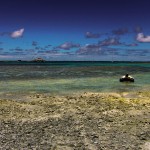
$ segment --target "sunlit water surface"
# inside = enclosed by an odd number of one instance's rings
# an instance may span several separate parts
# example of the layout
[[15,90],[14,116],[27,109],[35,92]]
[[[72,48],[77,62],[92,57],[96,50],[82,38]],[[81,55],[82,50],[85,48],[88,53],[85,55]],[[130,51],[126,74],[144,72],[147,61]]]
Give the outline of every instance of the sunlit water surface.
[[[118,92],[141,91],[150,91],[150,63],[140,63],[110,62],[47,62],[43,63],[27,62],[7,62],[3,63],[0,63],[0,94],[9,93],[17,94],[30,93],[38,93],[63,94],[69,94],[87,92]],[[132,75],[135,79],[135,83],[123,83],[119,82],[119,78],[126,73]]]

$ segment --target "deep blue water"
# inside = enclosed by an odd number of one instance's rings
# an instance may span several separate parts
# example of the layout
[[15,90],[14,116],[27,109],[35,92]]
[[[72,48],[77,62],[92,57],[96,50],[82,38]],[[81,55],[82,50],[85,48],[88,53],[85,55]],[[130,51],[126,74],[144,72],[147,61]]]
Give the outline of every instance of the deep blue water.
[[[126,92],[131,91],[150,90],[150,62],[91,62],[40,62],[0,62],[0,92],[3,93],[5,92],[10,93],[15,93],[38,92],[43,92],[57,94],[72,93],[89,91],[92,92]],[[118,78],[127,73],[131,75],[135,78],[135,83],[120,83]]]

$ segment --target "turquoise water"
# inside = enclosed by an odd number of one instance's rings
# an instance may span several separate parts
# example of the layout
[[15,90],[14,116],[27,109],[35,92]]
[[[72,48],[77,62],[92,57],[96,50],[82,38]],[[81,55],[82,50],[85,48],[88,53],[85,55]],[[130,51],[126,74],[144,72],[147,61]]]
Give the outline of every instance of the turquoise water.
[[[58,94],[70,94],[80,92],[119,92],[140,91],[144,90],[149,91],[150,89],[150,63],[120,62],[47,62],[43,63],[27,62],[0,62],[0,93],[26,93],[30,92]],[[120,83],[118,78],[127,73],[131,75],[135,78],[135,83]]]

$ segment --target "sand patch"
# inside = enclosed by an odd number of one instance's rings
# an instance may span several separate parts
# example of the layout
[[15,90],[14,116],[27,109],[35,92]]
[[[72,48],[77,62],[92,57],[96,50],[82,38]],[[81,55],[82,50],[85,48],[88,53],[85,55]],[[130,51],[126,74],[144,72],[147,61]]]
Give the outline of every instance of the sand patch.
[[143,95],[142,99],[139,97],[135,99],[129,99],[125,97],[122,97],[122,94],[112,93],[87,93],[75,95],[55,96],[41,94],[37,96],[34,94],[29,96],[27,101],[4,100],[0,100],[0,110],[1,136],[2,145],[0,148],[7,149],[59,149],[72,150],[87,149],[91,150],[108,149],[119,149],[123,150],[128,149],[140,149],[142,144],[143,150],[149,150],[150,131],[149,129],[150,119],[149,121],[150,111],[149,107],[150,105],[149,96],[145,96],[143,92],[139,95]]

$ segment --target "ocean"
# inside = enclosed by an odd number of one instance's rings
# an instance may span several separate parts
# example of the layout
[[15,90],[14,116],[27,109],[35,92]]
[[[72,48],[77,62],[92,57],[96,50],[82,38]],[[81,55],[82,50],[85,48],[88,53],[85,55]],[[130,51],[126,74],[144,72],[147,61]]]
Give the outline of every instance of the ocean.
[[[10,61],[8,62],[0,62],[0,94],[9,93],[17,94],[36,93],[45,93],[61,95],[64,94],[70,94],[88,92],[115,92],[146,91],[150,91],[150,62],[104,62],[94,61],[78,62],[72,61],[74,62],[68,61],[38,62],[20,62]],[[128,74],[134,77],[135,81],[134,83],[123,83],[119,82],[120,77],[128,73]]]

